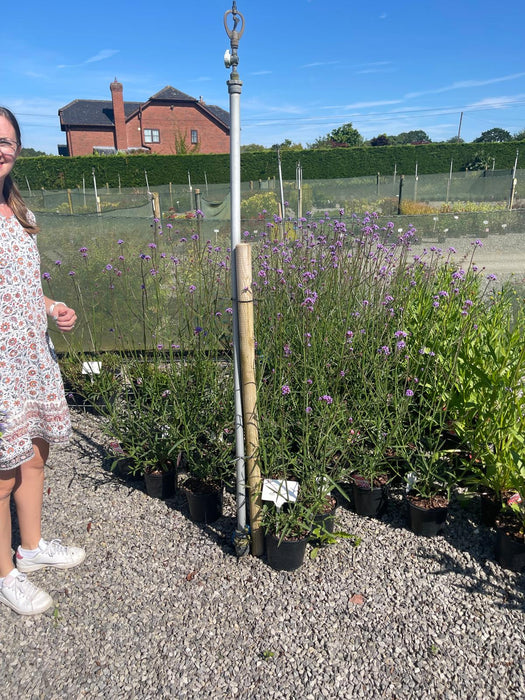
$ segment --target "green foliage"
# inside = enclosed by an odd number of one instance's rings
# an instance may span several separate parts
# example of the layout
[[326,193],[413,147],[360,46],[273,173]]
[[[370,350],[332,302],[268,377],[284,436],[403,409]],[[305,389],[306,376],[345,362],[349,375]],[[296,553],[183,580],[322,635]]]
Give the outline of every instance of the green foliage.
[[474,140],[474,143],[497,142],[507,142],[513,139],[512,135],[507,130],[500,128],[492,128],[492,129],[482,132],[478,138]]
[[359,146],[363,143],[363,138],[359,132],[353,127],[351,123],[347,123],[339,127],[335,128],[329,133],[327,137],[332,143],[332,145]]
[[386,146],[391,144],[391,139],[385,134],[381,134],[376,137],[372,138],[369,143],[369,145],[374,147],[379,146]]
[[20,158],[31,157],[37,157],[44,156],[48,155],[45,152],[38,150],[33,149],[33,148],[22,147],[20,151],[20,155],[19,156]]
[[302,145],[299,143],[293,143],[290,139],[286,139],[281,143],[272,145],[271,149],[275,151],[276,150],[291,150],[293,151],[302,150]]
[[241,201],[241,220],[256,220],[260,218],[268,218],[278,214],[279,209],[277,195],[274,191],[267,191],[254,194],[248,196]]
[[466,446],[468,453],[466,463],[479,482],[489,487],[501,496],[502,491],[516,486],[515,478],[525,470],[524,454],[525,450],[525,346],[523,339],[525,332],[525,311],[522,304],[514,317],[516,294],[511,288],[506,288],[491,300],[479,322],[477,330],[459,350],[455,386],[450,402],[450,410],[458,436]]
[[492,165],[493,155],[488,154],[484,150],[476,152],[471,160],[467,164],[465,167],[466,170],[472,171],[483,170],[487,170]]
[[389,136],[390,142],[393,144],[402,145],[413,144],[426,143],[430,143],[431,139],[425,131],[421,130],[413,130],[408,132],[402,132],[395,136]]
[[[168,183],[187,184],[189,170],[193,182],[223,183],[229,181],[229,154],[194,154],[169,156],[137,154],[133,156],[118,154],[113,156],[85,156],[70,158],[52,156],[18,159],[13,173],[20,186],[25,190],[27,177],[32,188],[60,189],[81,187],[83,179],[89,181],[94,167],[97,180],[114,188],[118,187],[120,177],[122,187],[145,186],[144,171],[147,170],[150,186]],[[479,144],[440,143],[419,145],[336,148],[314,146],[309,150],[301,150],[301,162],[305,179],[321,179],[344,178],[381,173],[393,173],[396,166],[398,174],[414,172],[416,160],[419,174],[448,173],[452,158],[455,172],[464,170],[479,151]],[[256,152],[243,152],[241,158],[241,176],[244,181],[264,180],[279,176],[276,151],[267,150]],[[491,144],[490,156],[495,158],[500,168],[513,168],[516,152],[515,141]],[[283,179],[295,180],[298,151],[284,149],[281,153]]]
[[268,149],[264,146],[259,144],[251,143],[252,144],[247,144],[241,145],[240,151],[241,153],[252,152],[256,152],[267,151]]
[[351,543],[354,547],[358,547],[361,543],[361,538],[353,534],[342,531],[328,532],[319,525],[315,525],[311,531],[311,538],[313,545],[310,554],[310,558],[313,560],[317,558],[320,548],[326,546],[336,544],[341,539],[346,539],[351,541]]

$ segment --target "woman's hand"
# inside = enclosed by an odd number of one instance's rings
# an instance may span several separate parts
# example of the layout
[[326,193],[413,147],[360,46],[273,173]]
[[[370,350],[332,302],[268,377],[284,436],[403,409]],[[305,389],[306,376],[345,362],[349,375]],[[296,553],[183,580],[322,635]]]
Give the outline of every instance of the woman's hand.
[[60,303],[53,309],[53,315],[55,318],[58,330],[62,332],[68,332],[74,329],[77,318],[75,311],[62,303]]

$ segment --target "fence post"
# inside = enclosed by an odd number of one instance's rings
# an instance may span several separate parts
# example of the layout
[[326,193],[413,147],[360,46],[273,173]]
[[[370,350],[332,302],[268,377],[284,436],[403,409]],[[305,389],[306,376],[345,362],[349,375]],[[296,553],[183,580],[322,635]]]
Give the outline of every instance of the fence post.
[[402,195],[404,180],[404,175],[401,175],[400,178],[399,184],[398,205],[398,215],[401,215]]

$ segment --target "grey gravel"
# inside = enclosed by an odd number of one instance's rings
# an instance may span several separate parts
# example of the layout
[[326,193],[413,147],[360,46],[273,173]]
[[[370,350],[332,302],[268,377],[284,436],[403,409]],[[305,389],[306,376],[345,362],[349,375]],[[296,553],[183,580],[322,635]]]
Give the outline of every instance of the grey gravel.
[[70,445],[52,449],[46,480],[44,501],[44,536],[87,548],[86,563],[70,571],[40,571],[31,577],[54,597],[57,606],[41,616],[24,619],[6,608],[0,609],[0,697],[5,698],[289,698],[312,700],[320,698],[525,698],[524,576],[500,568],[494,560],[494,531],[478,524],[475,500],[466,507],[453,503],[445,536],[427,539],[415,536],[407,529],[400,495],[395,495],[383,520],[364,519],[341,505],[338,509],[339,528],[363,537],[357,550],[345,540],[322,550],[316,560],[307,558],[302,568],[289,574],[272,570],[263,558],[236,557],[230,540],[236,523],[232,494],[226,494],[224,517],[208,527],[190,522],[182,493],[166,503],[146,496],[141,483],[119,481],[103,467],[104,443],[96,417],[75,413],[73,438]]

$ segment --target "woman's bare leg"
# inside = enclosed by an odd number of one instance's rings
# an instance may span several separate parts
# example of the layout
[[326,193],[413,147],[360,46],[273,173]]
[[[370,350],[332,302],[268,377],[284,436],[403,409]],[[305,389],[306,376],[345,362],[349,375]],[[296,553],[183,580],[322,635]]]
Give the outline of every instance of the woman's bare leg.
[[13,562],[11,546],[12,530],[11,526],[10,497],[15,485],[17,469],[0,471],[0,577],[6,577],[13,569]]
[[42,439],[38,438],[33,440],[34,457],[24,463],[17,469],[16,481],[13,491],[13,495],[16,507],[22,548],[30,550],[37,548],[41,537],[41,522],[44,480],[44,466],[47,460],[49,452],[49,444]]

